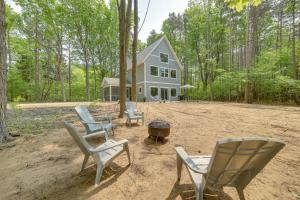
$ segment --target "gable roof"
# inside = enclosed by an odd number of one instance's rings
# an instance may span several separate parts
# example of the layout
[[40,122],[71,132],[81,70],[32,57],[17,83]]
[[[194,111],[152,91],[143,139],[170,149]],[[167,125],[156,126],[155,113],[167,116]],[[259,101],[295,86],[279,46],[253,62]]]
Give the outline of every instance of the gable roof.
[[[180,62],[175,52],[166,36],[162,36],[162,37],[147,47],[141,52],[137,54],[137,66],[138,66],[144,63],[145,61],[151,54],[160,44],[163,40],[165,40],[167,44],[167,45],[171,51],[181,70],[183,69],[183,67]],[[127,59],[127,70],[130,70],[132,67],[132,59]]]
[[114,78],[104,77],[101,85],[102,87],[105,86],[109,85],[112,86],[119,86],[119,78]]
[[[101,87],[110,86],[119,86],[119,78],[114,78],[104,77],[102,83],[101,82]],[[131,86],[131,85],[127,80],[127,86]]]

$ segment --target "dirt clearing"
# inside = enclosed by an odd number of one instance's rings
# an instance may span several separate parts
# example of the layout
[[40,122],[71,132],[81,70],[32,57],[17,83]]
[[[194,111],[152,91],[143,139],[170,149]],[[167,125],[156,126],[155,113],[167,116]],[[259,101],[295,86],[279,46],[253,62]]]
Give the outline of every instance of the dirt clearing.
[[[145,125],[136,125],[131,128],[125,127],[125,119],[115,119],[114,124],[116,128],[115,135],[110,137],[116,140],[123,139],[128,139],[132,162],[131,166],[127,165],[127,158],[125,153],[116,159],[111,166],[105,170],[99,187],[94,188],[95,170],[94,165],[80,173],[83,156],[78,147],[62,126],[61,121],[66,120],[74,122],[81,132],[84,131],[73,109],[70,104],[59,105],[51,104],[51,106],[40,104],[20,106],[20,109],[9,110],[9,122],[10,130],[22,134],[7,147],[0,150],[0,200],[20,199],[24,200],[37,199],[111,199],[115,200],[140,199],[154,200],[193,199],[194,193],[186,168],[182,172],[183,177],[180,185],[176,185],[176,156],[174,146],[183,146],[189,154],[211,154],[217,140],[226,137],[255,136],[264,136],[277,138],[285,141],[286,146],[246,188],[245,193],[247,200],[258,200],[275,199],[300,200],[300,107],[270,106],[203,102],[199,103],[138,103],[138,109],[145,112]],[[162,119],[171,123],[171,132],[166,143],[155,143],[148,139],[147,124],[153,119]],[[117,114],[117,104],[106,104],[93,105],[93,114],[108,113]],[[238,199],[236,191],[225,187],[220,199],[233,200]],[[101,143],[101,139],[97,138],[92,142]],[[94,164],[91,159],[88,164]]]

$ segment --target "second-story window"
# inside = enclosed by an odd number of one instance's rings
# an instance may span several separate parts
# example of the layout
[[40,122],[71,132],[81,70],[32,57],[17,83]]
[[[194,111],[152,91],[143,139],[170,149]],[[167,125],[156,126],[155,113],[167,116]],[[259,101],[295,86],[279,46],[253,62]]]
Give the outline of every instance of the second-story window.
[[168,78],[169,76],[169,69],[165,68],[160,68],[160,76],[163,77]]
[[150,71],[152,76],[158,76],[158,67],[154,66],[150,66]]
[[170,70],[170,77],[173,78],[177,78],[177,71],[175,70]]
[[160,53],[160,61],[163,63],[168,63],[168,54]]

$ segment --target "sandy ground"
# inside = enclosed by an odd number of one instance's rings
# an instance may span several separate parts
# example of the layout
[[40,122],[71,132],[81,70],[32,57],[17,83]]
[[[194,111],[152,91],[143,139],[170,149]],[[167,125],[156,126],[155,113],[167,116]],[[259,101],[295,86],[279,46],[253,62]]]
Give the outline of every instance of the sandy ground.
[[[102,199],[142,199],[156,200],[165,199],[193,199],[194,193],[187,171],[183,169],[183,178],[180,184],[176,186],[176,158],[174,147],[183,146],[189,154],[210,154],[214,147],[216,140],[227,137],[252,136],[264,136],[278,138],[286,142],[286,146],[246,188],[245,193],[247,200],[265,200],[274,199],[295,200],[300,199],[300,107],[270,106],[200,102],[202,103],[138,103],[138,109],[145,112],[146,122],[144,126],[136,125],[131,128],[124,126],[125,119],[115,119],[116,133],[111,137],[117,140],[124,138],[129,139],[132,162],[129,167],[125,153],[118,157],[109,168],[105,170],[99,187],[94,187],[95,169],[94,165],[79,173],[83,156],[73,140],[61,126],[60,121],[66,119],[74,122],[79,128],[82,133],[84,129],[80,125],[72,109],[61,109],[55,110],[55,105],[50,107],[38,105],[31,106],[27,103],[21,114],[27,115],[35,113],[34,117],[51,113],[57,113],[45,121],[53,120],[57,126],[38,129],[40,134],[29,134],[27,129],[18,130],[21,135],[7,147],[0,150],[0,200],[20,199],[24,200],[35,199],[87,199],[91,200]],[[167,120],[171,123],[171,134],[166,143],[154,143],[147,138],[147,123],[156,118]],[[238,198],[235,189],[225,187],[220,199],[233,200]],[[93,143],[101,143],[101,139],[96,138]],[[108,113],[115,109],[107,109]],[[91,158],[89,164],[94,164]],[[10,111],[13,118],[14,111]],[[99,106],[104,109],[104,104]],[[111,105],[105,104],[106,108]],[[30,117],[33,121],[36,118]]]

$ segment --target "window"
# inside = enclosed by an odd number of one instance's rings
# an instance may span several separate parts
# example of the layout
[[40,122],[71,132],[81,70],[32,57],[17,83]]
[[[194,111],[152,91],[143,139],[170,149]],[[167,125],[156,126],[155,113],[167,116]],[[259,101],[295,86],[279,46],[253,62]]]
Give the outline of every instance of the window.
[[177,92],[176,88],[171,88],[171,95],[172,97],[176,97],[177,96]]
[[138,94],[142,94],[142,87],[139,87],[138,90]]
[[168,54],[160,53],[160,61],[163,63],[168,63]]
[[163,77],[169,77],[169,69],[164,68],[160,68],[160,76]]
[[158,76],[158,67],[154,66],[151,66],[150,69],[152,77],[153,76]]
[[151,87],[151,96],[154,97],[158,96],[158,88],[154,87]]
[[177,78],[177,71],[175,70],[170,70],[171,72],[170,73],[170,77],[173,78]]

